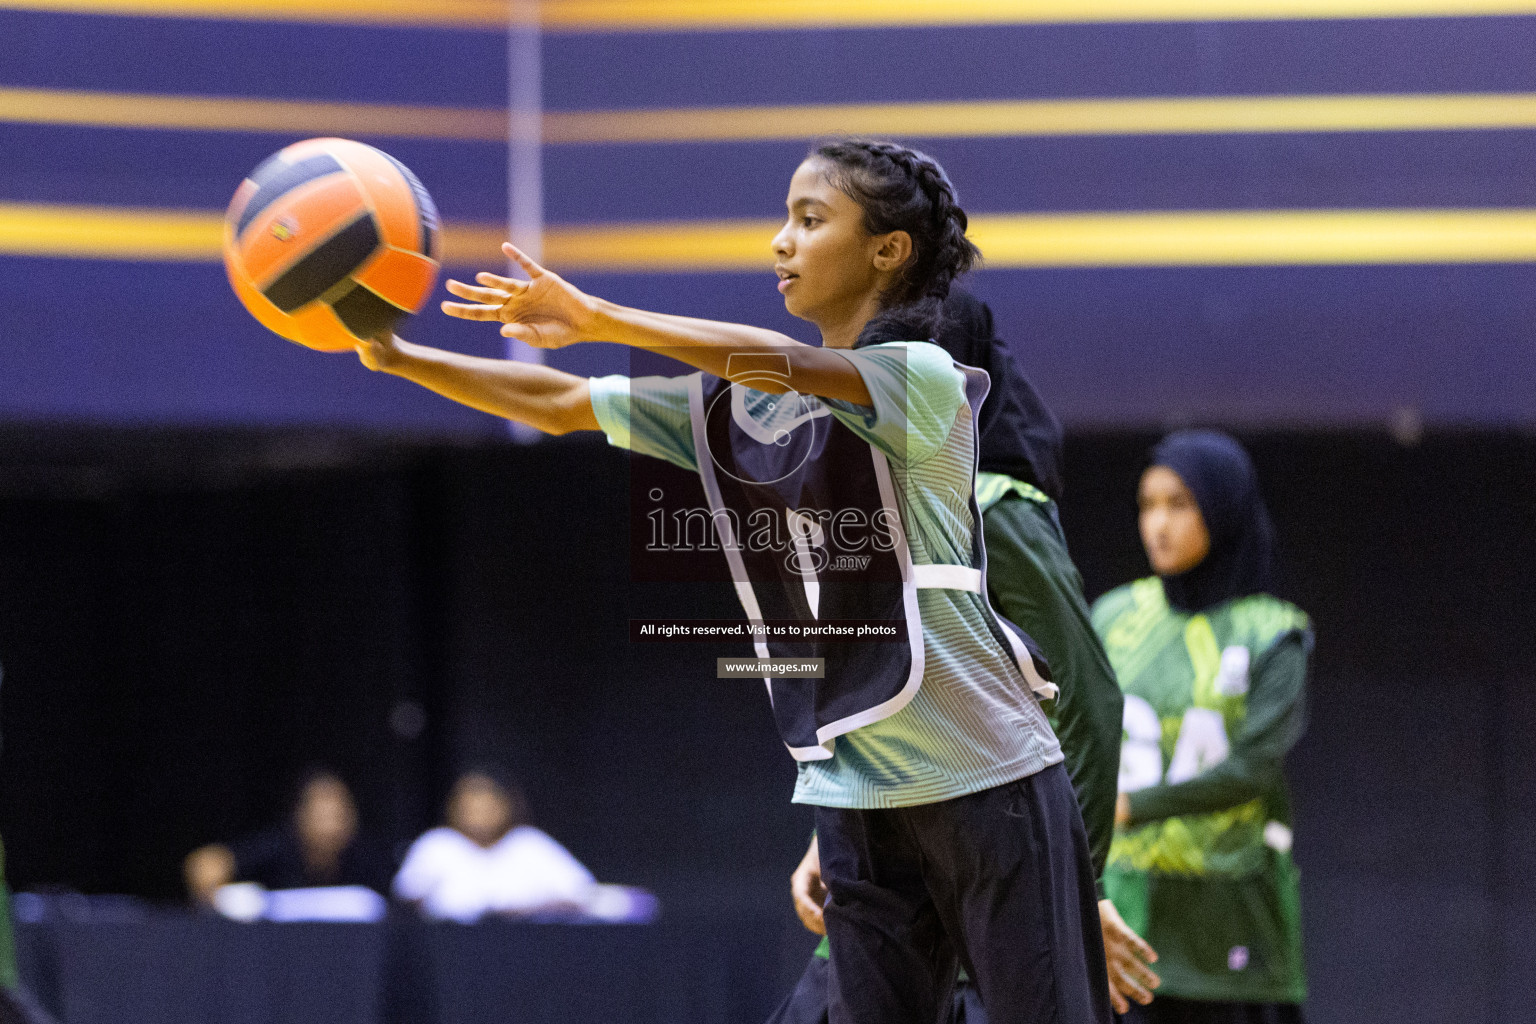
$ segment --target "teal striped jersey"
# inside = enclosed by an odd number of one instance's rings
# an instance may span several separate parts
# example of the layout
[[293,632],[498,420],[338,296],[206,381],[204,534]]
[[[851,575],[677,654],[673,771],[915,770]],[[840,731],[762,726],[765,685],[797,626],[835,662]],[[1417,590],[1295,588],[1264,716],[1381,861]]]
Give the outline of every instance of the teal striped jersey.
[[[1045,716],[1014,661],[993,636],[984,595],[958,590],[919,590],[918,597],[923,623],[926,669],[914,698],[897,713],[839,737],[830,759],[799,762],[794,802],[845,808],[900,807],[943,801],[1025,777],[1062,760],[1062,753]],[[933,344],[901,342],[839,352],[856,366],[873,399],[870,407],[806,396],[807,404],[824,406],[837,420],[884,453],[889,460],[903,526],[913,563],[971,565],[975,523],[970,505],[974,476],[974,423],[963,393],[963,379],[945,352]],[[592,408],[610,443],[698,470],[688,403],[688,378],[610,376],[591,380]],[[759,423],[769,423],[784,396],[747,390],[744,408]]]

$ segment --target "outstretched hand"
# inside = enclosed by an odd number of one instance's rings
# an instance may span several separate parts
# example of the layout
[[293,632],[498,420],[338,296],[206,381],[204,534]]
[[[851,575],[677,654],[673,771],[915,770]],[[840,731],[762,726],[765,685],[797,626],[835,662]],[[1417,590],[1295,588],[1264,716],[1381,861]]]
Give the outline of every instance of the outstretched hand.
[[1160,978],[1147,966],[1158,959],[1156,952],[1126,924],[1111,901],[1107,899],[1099,901],[1099,909],[1111,1000],[1116,1014],[1128,1013],[1131,999],[1142,1005],[1151,1004],[1153,997],[1152,990],[1160,985]]
[[386,370],[400,358],[401,352],[399,345],[402,341],[390,330],[375,337],[358,341],[354,347],[361,361],[366,368],[372,371]]
[[527,282],[481,271],[475,278],[478,286],[451,279],[445,283],[448,290],[467,302],[442,302],[443,313],[462,319],[501,322],[501,335],[517,339],[537,348],[554,349],[592,339],[586,333],[595,316],[595,303],[591,298],[554,273],[544,268],[509,243],[504,243],[503,250],[528,276]]

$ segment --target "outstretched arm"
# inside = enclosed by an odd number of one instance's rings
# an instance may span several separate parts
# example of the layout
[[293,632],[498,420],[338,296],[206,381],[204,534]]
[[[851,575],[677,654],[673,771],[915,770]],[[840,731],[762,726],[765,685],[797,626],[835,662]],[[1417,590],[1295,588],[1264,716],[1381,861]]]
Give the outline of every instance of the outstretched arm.
[[521,422],[551,435],[600,428],[591,405],[589,380],[537,364],[469,356],[413,344],[392,336],[361,342],[357,348],[361,361],[370,369],[398,375],[460,403],[497,416]]
[[508,243],[503,248],[530,278],[526,282],[487,273],[476,274],[477,286],[450,279],[447,289],[467,302],[443,302],[443,312],[464,319],[501,322],[501,333],[540,348],[557,348],[581,342],[601,341],[658,351],[718,377],[731,377],[730,356],[746,353],[782,355],[789,364],[790,385],[780,387],[755,379],[752,387],[770,391],[791,390],[866,406],[873,401],[857,369],[835,351],[803,344],[777,332],[748,326],[650,312],[622,306],[585,294]]

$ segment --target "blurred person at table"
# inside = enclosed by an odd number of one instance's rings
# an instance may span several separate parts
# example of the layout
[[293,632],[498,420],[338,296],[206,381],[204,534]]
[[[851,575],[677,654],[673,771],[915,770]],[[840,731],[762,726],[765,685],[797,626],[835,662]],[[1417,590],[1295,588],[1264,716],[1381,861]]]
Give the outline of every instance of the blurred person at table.
[[339,775],[329,769],[317,768],[306,771],[300,782],[289,821],[230,844],[211,844],[193,851],[184,861],[184,875],[191,899],[198,905],[211,905],[215,891],[231,882],[255,882],[271,890],[333,886],[363,886],[386,894],[392,865],[386,850],[359,830],[358,812],[352,792]]
[[523,916],[579,912],[587,907],[597,886],[591,873],[558,842],[527,822],[526,804],[518,787],[489,770],[479,769],[462,773],[451,790],[446,805],[446,825],[428,831],[413,843],[393,884],[394,896],[418,905],[427,916],[470,923],[488,914]]

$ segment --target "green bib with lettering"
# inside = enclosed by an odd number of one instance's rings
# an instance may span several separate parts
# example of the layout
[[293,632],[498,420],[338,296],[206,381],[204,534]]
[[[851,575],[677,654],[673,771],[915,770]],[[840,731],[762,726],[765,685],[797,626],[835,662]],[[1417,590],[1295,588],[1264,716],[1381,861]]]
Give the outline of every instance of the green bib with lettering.
[[[1283,776],[1261,781],[1257,796],[1215,812],[1164,817],[1117,832],[1110,851],[1105,889],[1132,928],[1143,934],[1163,958],[1155,967],[1164,977],[1163,993],[1187,998],[1264,1002],[1301,1000],[1306,992],[1301,962],[1297,874],[1290,857],[1292,816]],[[1139,580],[1105,595],[1094,607],[1093,620],[1126,698],[1119,787],[1125,793],[1188,782],[1227,760],[1250,715],[1250,690],[1255,670],[1281,639],[1300,632],[1310,647],[1309,618],[1299,609],[1270,595],[1249,595],[1191,615],[1168,606],[1159,578]]]

